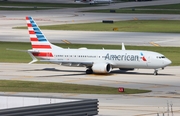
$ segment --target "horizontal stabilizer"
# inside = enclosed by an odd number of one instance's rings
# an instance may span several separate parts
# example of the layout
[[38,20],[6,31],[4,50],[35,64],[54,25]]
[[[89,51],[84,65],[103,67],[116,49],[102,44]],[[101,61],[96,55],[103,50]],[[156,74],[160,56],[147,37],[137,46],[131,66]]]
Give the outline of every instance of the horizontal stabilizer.
[[29,53],[29,54],[33,60],[27,64],[31,64],[38,61],[39,60],[35,57],[34,57],[32,53],[35,53],[39,51],[30,50],[26,50],[12,49],[8,48],[5,50],[17,51],[21,52],[25,52]]
[[28,52],[28,50],[22,50],[16,49],[6,48],[6,50],[15,51],[24,52]]

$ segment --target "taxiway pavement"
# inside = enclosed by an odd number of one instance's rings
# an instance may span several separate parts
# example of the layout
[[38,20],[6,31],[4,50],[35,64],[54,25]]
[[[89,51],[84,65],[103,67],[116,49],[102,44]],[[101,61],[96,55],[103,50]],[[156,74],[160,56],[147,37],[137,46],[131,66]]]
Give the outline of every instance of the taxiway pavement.
[[[82,84],[86,84],[104,86],[132,88],[153,90],[152,92],[144,94],[124,95],[98,95],[62,93],[17,93],[0,93],[3,94],[7,94],[43,96],[54,96],[70,98],[96,98],[100,100],[99,115],[108,116],[154,116],[158,113],[162,115],[163,111],[167,115],[167,103],[172,104],[173,106],[173,112],[176,116],[180,115],[180,86],[179,80],[180,76],[179,67],[168,67],[164,70],[160,71],[158,76],[153,76],[153,70],[143,69],[125,73],[118,71],[114,71],[108,75],[85,75],[85,68],[78,68],[66,67],[50,64],[32,64],[34,65],[11,63],[0,63],[0,79],[7,80],[18,80],[33,81],[73,83]],[[105,19],[112,20],[132,20],[136,19],[153,20],[155,19],[160,20],[168,19],[169,20],[180,20],[180,15],[133,14],[129,14],[95,13],[81,13],[76,11],[86,10],[95,8],[78,8],[77,9],[71,8],[54,10],[32,11],[0,11],[0,41],[29,41],[28,30],[20,30],[12,29],[12,27],[21,26],[26,26],[25,16],[33,16],[38,25],[67,24],[93,22],[100,22]],[[180,46],[179,38],[180,34],[156,33],[149,33],[105,32],[93,32],[71,31],[57,31],[43,30],[44,33],[51,42],[60,43],[64,40],[68,40],[72,43],[93,43],[95,42],[99,44],[119,44],[123,42],[130,45],[151,45],[150,42],[154,42],[162,46]],[[179,0],[160,0],[152,2],[140,2],[134,3],[112,4],[103,8],[121,8],[129,6],[139,6],[143,4],[151,5],[149,3],[155,4],[178,3],[180,2]],[[97,8],[102,9],[102,6]]]
[[[29,37],[28,30],[26,29],[12,29],[12,27],[21,26],[26,26],[25,16],[30,15],[28,16],[33,16],[38,25],[49,25],[78,23],[93,22],[103,22],[101,21],[106,19],[119,20],[131,20],[135,17],[139,19],[150,19],[154,20],[155,19],[160,19],[178,20],[180,19],[180,15],[164,15],[142,14],[106,14],[100,13],[102,14],[94,13],[74,13],[60,14],[56,12],[49,13],[52,15],[48,16],[49,12],[41,11],[35,12],[37,11],[30,11],[32,12],[26,11],[25,12],[15,11],[13,15],[13,13],[9,11],[0,11],[3,15],[0,18],[1,23],[0,30],[0,41],[12,41],[29,42]],[[49,40],[50,42],[57,43],[63,43],[62,40],[66,40],[70,42],[71,43],[92,44],[96,43],[97,44],[120,44],[123,42],[127,45],[145,45],[150,46],[154,45],[151,43],[155,43],[161,46],[180,46],[180,40],[179,42],[180,34],[159,33],[146,33],[124,32],[105,32],[83,31],[64,31],[46,30],[42,30],[45,35]]]
[[153,70],[147,69],[141,69],[133,71],[127,72],[122,72],[118,70],[113,70],[111,74],[105,75],[85,75],[85,67],[67,67],[51,64],[32,64],[32,65],[21,63],[0,63],[0,80],[21,80],[28,81],[51,82],[69,83],[80,84],[92,85],[116,87],[118,92],[118,87],[131,88],[152,90],[152,92],[143,94],[125,95],[106,95],[86,94],[56,93],[17,93],[1,93],[5,94],[26,95],[43,96],[64,97],[69,98],[95,98],[99,99],[100,103],[99,110],[99,115],[108,116],[108,115],[115,116],[125,116],[123,115],[132,116],[153,116],[158,113],[162,113],[167,111],[167,103],[173,104],[173,111],[174,115],[180,115],[180,104],[179,100],[180,96],[180,82],[178,81],[180,77],[179,66],[171,66],[167,67],[163,70],[159,70],[159,75],[155,76],[153,74]]
[[[92,9],[111,8],[111,7],[116,8],[127,7],[152,5],[157,4],[155,5],[161,4],[180,3],[180,0],[157,0],[159,1],[143,2],[136,2],[120,3],[103,6],[94,7],[78,8],[68,8],[48,10],[21,11],[0,11],[0,41],[16,41],[29,42],[28,30],[12,29],[12,27],[21,26],[26,26],[25,16],[32,16],[38,25],[45,25],[68,24],[81,23],[96,22],[102,22],[102,20],[112,20],[116,21],[129,20],[180,20],[180,15],[155,14],[130,14],[108,13],[95,13],[79,12],[79,11]],[[179,40],[180,34],[158,33],[139,33],[117,32],[101,32],[85,31],[87,32],[81,31],[61,31],[47,30],[43,30],[44,33],[51,42],[58,43],[62,43],[62,40],[66,40],[71,43],[92,44],[96,43],[97,44],[121,44],[123,41],[127,45],[155,45],[151,43],[161,46],[180,46],[180,42]]]

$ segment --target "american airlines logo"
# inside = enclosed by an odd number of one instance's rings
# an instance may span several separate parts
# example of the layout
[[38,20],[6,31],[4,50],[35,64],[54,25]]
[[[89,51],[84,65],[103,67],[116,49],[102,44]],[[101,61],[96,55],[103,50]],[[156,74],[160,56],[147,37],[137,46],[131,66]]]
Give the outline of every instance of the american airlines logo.
[[124,55],[114,55],[107,53],[105,57],[105,60],[112,60],[125,61],[139,61],[139,56],[137,55],[130,55],[126,54]]
[[141,56],[143,61],[147,61],[142,52],[141,51]]

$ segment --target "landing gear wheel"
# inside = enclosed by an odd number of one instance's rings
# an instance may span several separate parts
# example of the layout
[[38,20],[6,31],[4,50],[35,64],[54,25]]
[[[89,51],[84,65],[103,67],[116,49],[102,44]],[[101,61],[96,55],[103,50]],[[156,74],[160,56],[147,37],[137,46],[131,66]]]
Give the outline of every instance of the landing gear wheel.
[[155,70],[154,73],[154,75],[158,75],[158,70]]
[[86,74],[92,74],[93,72],[93,70],[91,69],[87,69],[86,72]]

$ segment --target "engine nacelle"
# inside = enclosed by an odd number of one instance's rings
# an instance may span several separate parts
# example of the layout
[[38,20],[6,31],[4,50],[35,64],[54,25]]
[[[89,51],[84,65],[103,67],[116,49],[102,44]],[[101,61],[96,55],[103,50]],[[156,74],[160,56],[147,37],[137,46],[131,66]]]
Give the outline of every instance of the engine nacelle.
[[110,73],[112,68],[110,64],[104,63],[95,63],[94,65],[93,63],[92,69],[94,73]]

